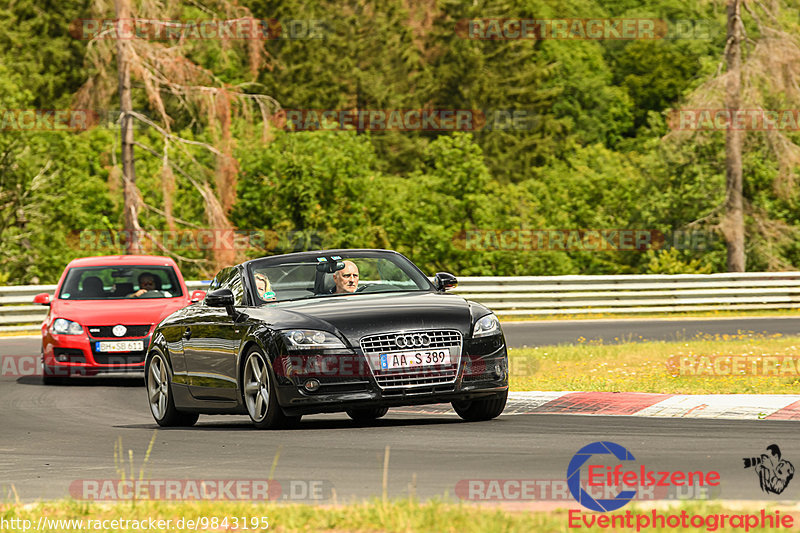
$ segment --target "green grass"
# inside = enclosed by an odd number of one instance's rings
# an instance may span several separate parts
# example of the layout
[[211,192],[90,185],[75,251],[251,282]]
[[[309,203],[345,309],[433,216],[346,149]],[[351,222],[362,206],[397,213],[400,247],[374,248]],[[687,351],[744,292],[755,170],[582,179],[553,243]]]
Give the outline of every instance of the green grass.
[[6,337],[27,336],[41,334],[41,329],[36,329],[38,328],[33,326],[31,330],[20,331],[6,332],[0,332],[0,337]]
[[[343,505],[323,505],[215,502],[181,503],[148,502],[108,504],[83,503],[66,500],[24,506],[17,504],[0,505],[0,519],[30,519],[35,526],[41,516],[56,519],[110,520],[115,519],[137,520],[156,519],[184,520],[214,517],[267,517],[269,529],[247,529],[239,527],[238,531],[315,532],[415,532],[502,533],[557,532],[568,531],[568,511],[564,509],[537,511],[529,509],[507,510],[495,505],[487,506],[436,501],[397,500],[386,503],[373,501]],[[679,513],[682,509],[690,515],[759,513],[766,505],[762,502],[748,502],[745,506],[715,502],[693,502],[658,507],[658,513]],[[654,507],[629,505],[617,512],[604,515],[589,513],[582,514],[587,518],[603,516],[624,515],[626,511],[648,513]],[[798,510],[766,504],[768,512],[780,509],[781,514],[792,514],[795,525],[800,515]],[[225,527],[199,527],[199,531],[226,531]],[[141,529],[118,527],[114,531],[140,533]],[[611,529],[580,527],[583,532],[607,531]],[[726,527],[715,529],[721,532],[744,530]],[[89,529],[84,527],[83,531],[112,531],[112,528]],[[675,531],[675,529],[648,528],[647,531]],[[564,507],[579,509],[578,505],[564,502]],[[20,529],[5,528],[0,530],[18,533]],[[174,527],[156,531],[179,531]],[[56,531],[42,528],[40,532]],[[756,528],[750,531],[764,531]]]
[[800,375],[790,367],[777,375],[686,375],[678,370],[674,358],[685,356],[696,358],[704,356],[745,356],[752,358],[771,356],[800,358],[800,337],[739,335],[710,336],[679,342],[630,342],[616,345],[590,343],[532,348],[510,349],[510,386],[513,391],[537,390],[542,391],[617,391],[692,394],[800,394]]

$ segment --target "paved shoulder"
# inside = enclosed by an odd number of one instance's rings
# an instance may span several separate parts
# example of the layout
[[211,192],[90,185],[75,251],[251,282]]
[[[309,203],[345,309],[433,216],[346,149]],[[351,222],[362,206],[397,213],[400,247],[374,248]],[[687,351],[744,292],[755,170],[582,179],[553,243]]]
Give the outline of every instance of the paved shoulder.
[[800,335],[800,317],[735,317],[730,318],[630,319],[599,319],[514,322],[504,322],[502,325],[509,347],[538,346],[578,343],[580,338],[585,341],[600,341],[606,344],[649,341],[676,341],[703,338],[707,336],[752,334],[753,335]]

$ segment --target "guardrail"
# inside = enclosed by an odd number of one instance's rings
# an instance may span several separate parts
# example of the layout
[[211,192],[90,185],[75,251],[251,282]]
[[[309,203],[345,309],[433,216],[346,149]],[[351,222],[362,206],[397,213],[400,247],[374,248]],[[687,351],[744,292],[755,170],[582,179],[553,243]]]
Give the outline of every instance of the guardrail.
[[485,305],[500,315],[531,315],[676,312],[726,310],[793,309],[800,307],[800,272],[775,272],[771,273],[742,273],[658,275],[538,276],[514,277],[472,277],[459,279],[459,286],[454,292]]
[[[486,305],[500,316],[529,315],[637,313],[727,310],[800,309],[800,272],[775,272],[771,273],[728,273],[704,275],[650,275],[471,277],[459,278],[459,286],[451,292]],[[48,311],[45,307],[32,304],[34,294],[55,291],[56,285],[0,287],[0,331],[15,331],[36,330]],[[203,281],[186,282],[190,290],[203,288]]]
[[[32,303],[33,298],[36,294],[43,293],[53,294],[58,285],[29,285],[27,286],[0,286],[0,332],[29,331],[39,330],[39,326],[46,316],[48,307]],[[209,283],[201,281],[187,281],[186,285],[189,290],[203,289]]]

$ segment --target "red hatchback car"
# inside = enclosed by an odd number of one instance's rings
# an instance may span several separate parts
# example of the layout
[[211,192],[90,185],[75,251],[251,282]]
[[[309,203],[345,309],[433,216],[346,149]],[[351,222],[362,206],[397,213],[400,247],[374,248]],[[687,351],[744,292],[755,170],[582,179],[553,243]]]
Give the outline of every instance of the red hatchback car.
[[43,382],[52,383],[70,375],[94,375],[100,372],[143,371],[146,352],[153,329],[161,320],[175,311],[204,298],[205,291],[195,291],[190,295],[176,263],[168,257],[136,255],[122,255],[81,258],[70,262],[61,277],[53,299],[45,292],[34,297],[34,303],[51,306],[48,315],[42,325],[42,348]]

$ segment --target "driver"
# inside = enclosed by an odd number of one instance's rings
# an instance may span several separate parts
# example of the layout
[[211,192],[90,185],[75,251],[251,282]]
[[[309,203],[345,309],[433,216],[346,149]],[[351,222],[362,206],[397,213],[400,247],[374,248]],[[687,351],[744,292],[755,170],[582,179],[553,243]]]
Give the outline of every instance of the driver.
[[140,288],[139,290],[133,293],[128,295],[128,297],[139,297],[149,291],[156,291],[156,280],[155,275],[148,272],[143,272],[138,276],[138,281]]
[[354,293],[358,289],[359,275],[359,271],[357,266],[351,261],[348,260],[344,261],[345,267],[333,274],[333,279],[335,286],[333,294]]

